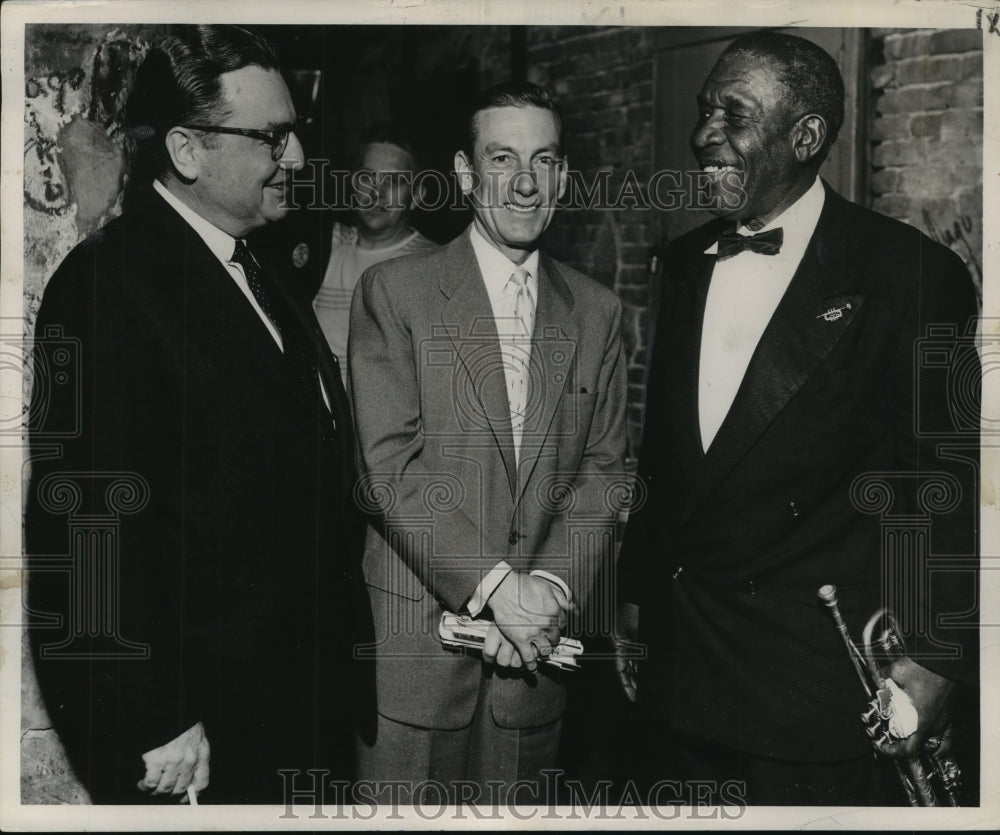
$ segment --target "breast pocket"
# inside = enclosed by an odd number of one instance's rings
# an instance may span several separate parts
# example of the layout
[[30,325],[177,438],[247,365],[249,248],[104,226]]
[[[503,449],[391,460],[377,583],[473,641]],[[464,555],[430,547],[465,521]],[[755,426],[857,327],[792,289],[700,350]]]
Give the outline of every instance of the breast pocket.
[[593,419],[598,397],[596,392],[573,392],[562,395],[557,413],[557,423],[556,430],[561,439],[560,448],[574,450],[579,455],[585,447]]

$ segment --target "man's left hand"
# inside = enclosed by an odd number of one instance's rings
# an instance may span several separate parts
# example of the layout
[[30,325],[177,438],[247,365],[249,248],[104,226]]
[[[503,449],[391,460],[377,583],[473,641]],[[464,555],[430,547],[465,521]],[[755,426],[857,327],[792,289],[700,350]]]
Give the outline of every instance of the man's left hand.
[[489,664],[495,664],[500,667],[520,668],[522,664],[521,656],[511,642],[507,640],[495,624],[491,624],[488,629],[483,648],[483,660]]
[[[502,636],[516,651],[524,668],[529,672],[535,672],[539,660],[550,654],[552,646],[558,644],[572,605],[562,590],[555,583],[518,571],[511,571],[495,589],[489,600],[495,624]],[[496,662],[501,666],[518,666],[514,663],[504,664],[507,654],[506,643],[501,643],[496,649]],[[484,657],[489,661],[489,649],[494,649],[495,638],[484,651]]]
[[943,732],[948,723],[950,700],[954,687],[953,682],[904,657],[893,662],[886,677],[894,680],[899,687],[910,699],[917,712],[918,722],[917,729],[911,736],[880,747],[882,752],[896,759],[909,759],[918,755],[927,737]]
[[197,793],[209,785],[210,746],[202,723],[198,722],[182,734],[166,744],[141,755],[146,769],[145,777],[137,785],[141,791],[157,795],[169,794],[183,795],[190,785]]

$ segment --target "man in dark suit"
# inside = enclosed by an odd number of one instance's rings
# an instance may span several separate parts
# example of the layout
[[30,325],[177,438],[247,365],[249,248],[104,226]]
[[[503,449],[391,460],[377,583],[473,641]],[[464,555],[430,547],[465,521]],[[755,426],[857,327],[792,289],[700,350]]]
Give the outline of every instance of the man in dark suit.
[[[215,803],[283,802],[292,777],[278,770],[326,769],[329,778],[350,778],[353,758],[352,694],[359,691],[351,653],[369,613],[358,571],[362,528],[353,509],[353,431],[340,374],[311,312],[271,278],[244,243],[249,232],[284,217],[287,181],[304,156],[295,132],[296,113],[273,52],[259,36],[234,26],[181,26],[152,48],[139,70],[126,107],[126,128],[138,145],[124,213],[73,250],[48,283],[37,321],[31,481],[26,518],[33,656],[45,703],[77,774],[95,802],[141,803],[144,796],[177,797],[192,789]],[[75,357],[63,386],[46,386],[44,374],[68,344]],[[310,787],[310,775],[298,774],[294,788]]]
[[[620,305],[613,293],[536,249],[566,183],[559,114],[548,95],[533,84],[505,84],[482,93],[471,109],[467,146],[455,154],[455,168],[475,214],[471,228],[442,249],[373,266],[362,276],[352,307],[349,368],[367,499],[375,518],[367,536],[364,569],[375,619],[378,708],[377,737],[360,745],[359,776],[376,781],[439,781],[464,803],[538,802],[542,769],[555,765],[568,673],[543,662],[565,632],[569,610],[586,607],[596,575],[610,558],[616,510],[606,495],[623,470],[626,386],[620,334]],[[492,622],[481,652],[464,653],[442,646],[437,627],[445,611],[469,613]]]
[[[907,225],[847,203],[816,175],[843,119],[843,84],[834,59],[806,40],[776,33],[758,33],[736,40],[722,55],[701,90],[692,148],[716,198],[719,218],[670,243],[663,303],[652,351],[640,468],[648,499],[629,521],[619,565],[620,635],[639,639],[649,656],[636,667],[623,645],[617,667],[627,695],[645,705],[663,729],[655,744],[667,755],[660,775],[743,783],[749,803],[890,803],[858,717],[866,698],[817,589],[830,582],[840,589],[840,609],[857,639],[869,614],[890,600],[908,629],[909,656],[895,660],[888,673],[916,706],[920,725],[910,738],[887,746],[890,755],[910,754],[943,723],[956,682],[976,683],[974,573],[948,561],[971,563],[977,512],[978,417],[942,436],[925,427],[955,426],[948,397],[967,397],[961,406],[978,416],[978,359],[966,329],[978,310],[973,285],[960,258]],[[967,392],[948,388],[957,380],[916,365],[916,352],[930,325],[941,328],[955,369],[966,369]],[[907,552],[894,546],[901,521],[917,528],[932,514],[935,573],[929,573],[926,541]],[[955,625],[945,632],[936,618],[946,613]]]

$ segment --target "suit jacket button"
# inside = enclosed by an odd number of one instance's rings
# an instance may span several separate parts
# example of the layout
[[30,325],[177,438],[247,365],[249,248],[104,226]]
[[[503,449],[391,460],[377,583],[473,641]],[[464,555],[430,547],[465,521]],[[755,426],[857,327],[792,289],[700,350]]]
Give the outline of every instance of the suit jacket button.
[[800,514],[799,509],[795,501],[791,501],[788,506],[792,517],[798,517]]
[[519,534],[515,531],[511,531],[509,535],[509,543],[512,545],[516,544],[519,540]]

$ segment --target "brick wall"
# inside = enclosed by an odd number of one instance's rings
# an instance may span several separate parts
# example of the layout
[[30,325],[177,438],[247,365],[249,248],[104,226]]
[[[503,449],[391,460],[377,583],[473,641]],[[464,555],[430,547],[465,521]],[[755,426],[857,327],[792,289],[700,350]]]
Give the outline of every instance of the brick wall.
[[[982,44],[979,30],[912,30],[878,29],[870,31],[870,191],[873,208],[912,223],[955,249],[965,259],[977,281],[981,283],[982,209]],[[527,76],[553,91],[563,112],[570,165],[592,184],[596,176],[606,175],[609,196],[617,195],[629,172],[642,184],[653,172],[655,30],[644,27],[528,27],[525,34]],[[337,111],[323,151],[332,156],[343,154],[367,123],[395,117],[393,87],[401,77],[430,80],[468,66],[481,87],[509,77],[513,45],[510,27],[431,27],[327,28],[324,54],[334,56],[330,78],[344,78],[344,93],[325,103]],[[648,262],[660,235],[656,211],[635,208],[565,210],[558,214],[545,243],[553,253],[616,290],[624,304],[623,333],[628,363],[630,449],[636,452],[651,296]],[[84,183],[51,184],[47,179],[65,169],[85,175],[91,169],[50,164],[55,135],[38,144],[39,170],[26,187],[26,213],[41,209],[40,234],[29,234],[27,276],[29,307],[36,306],[43,279],[79,237],[108,216],[107,191]],[[87,66],[75,72],[70,65],[29,89],[30,108],[47,97],[73,102],[92,87],[81,82]],[[105,126],[96,132],[88,119],[60,115],[59,128],[69,153],[82,132],[84,144],[104,143],[115,154]],[[68,50],[80,45],[80,28],[65,30]],[[71,235],[55,228],[68,221],[80,228]],[[122,39],[120,26],[107,34],[108,43]],[[310,57],[296,48],[287,49],[288,56]]]
[[983,34],[978,30],[922,30],[874,29],[871,42],[871,96],[870,119],[872,208],[910,223],[956,251],[964,259],[980,289],[982,285]]
[[[608,194],[613,200],[620,192],[630,171],[640,185],[647,182],[653,170],[653,67],[652,30],[635,28],[530,27],[527,34],[527,78],[549,89],[563,114],[566,148],[571,169],[578,170],[590,185],[599,172],[608,172]],[[617,292],[623,303],[623,337],[628,368],[630,456],[638,450],[641,405],[651,297],[648,263],[656,238],[658,221],[654,213],[625,200],[621,209],[566,209],[558,213],[545,243],[556,257],[586,272]]]
[[[980,31],[875,29],[870,40],[870,195],[873,208],[913,224],[957,250],[981,285],[982,217],[982,47]],[[75,242],[117,210],[116,193],[121,174],[115,125],[118,95],[144,44],[157,27],[63,27],[28,43],[25,177],[26,325],[28,333],[44,280]],[[563,113],[570,166],[590,178],[606,171],[610,196],[617,196],[630,171],[643,184],[653,172],[655,30],[611,27],[529,27],[525,35],[527,77],[551,89]],[[350,88],[328,103],[340,109],[331,125],[331,154],[342,153],[367,123],[393,117],[394,87],[401,75],[430,81],[467,66],[483,87],[509,76],[512,41],[509,27],[420,27],[406,35],[388,28],[331,34],[324,53],[337,55],[331,75],[349,80]],[[648,261],[660,239],[657,212],[636,208],[569,210],[558,213],[545,243],[555,256],[585,271],[616,291],[624,303],[623,330],[628,366],[630,453],[638,452],[640,409],[652,290]],[[68,772],[37,696],[29,664],[24,669],[22,704],[22,795],[25,802],[79,802],[84,796]],[[96,167],[85,163],[95,149],[109,163]]]
[[[952,248],[965,260],[978,286],[982,284],[982,175],[983,93],[982,34],[977,30],[915,30],[875,29],[870,31],[868,89],[869,113],[868,203],[876,210],[908,222]],[[629,169],[644,183],[652,172],[653,155],[655,31],[648,28],[529,27],[526,60],[528,78],[550,89],[564,114],[567,149],[571,166],[589,179],[601,172],[610,172],[610,194],[616,195]],[[628,363],[630,454],[637,453],[652,289],[648,261],[658,244],[660,231],[655,211],[620,209],[612,211],[565,210],[558,214],[545,243],[554,254],[597,278],[620,294],[624,307],[623,332]]]

